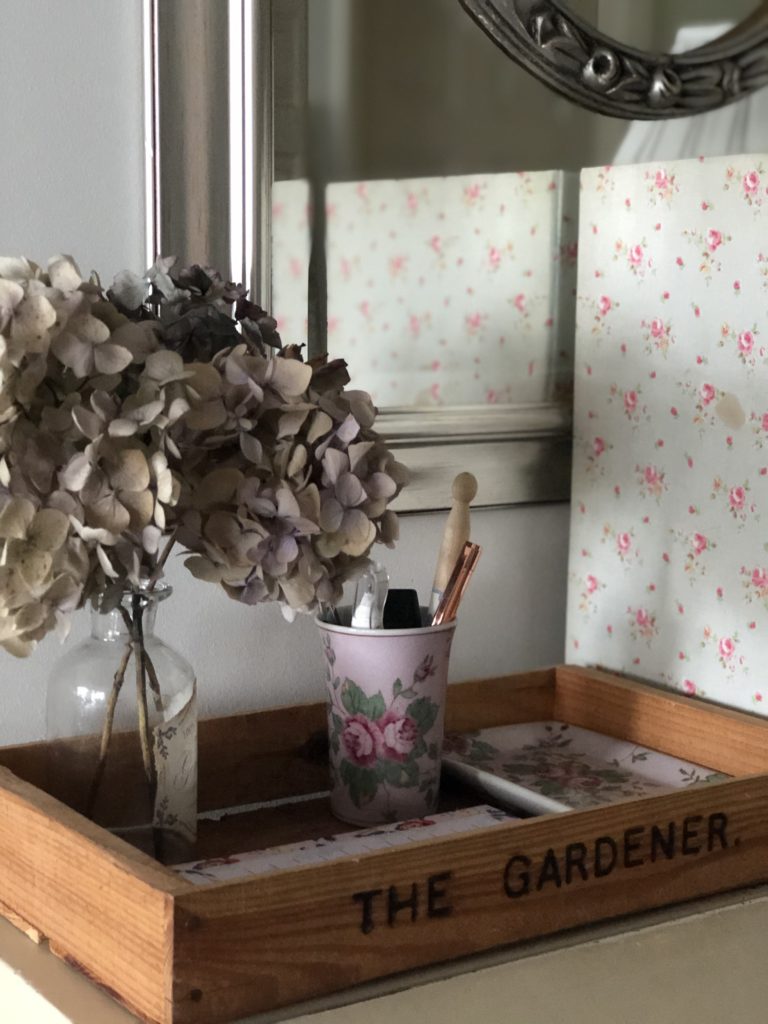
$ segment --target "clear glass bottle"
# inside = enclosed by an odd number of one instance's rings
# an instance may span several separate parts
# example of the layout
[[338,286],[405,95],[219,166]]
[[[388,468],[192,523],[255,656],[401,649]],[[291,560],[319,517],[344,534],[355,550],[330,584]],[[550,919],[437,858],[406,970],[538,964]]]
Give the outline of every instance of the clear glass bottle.
[[157,605],[172,594],[170,586],[159,584],[153,588],[125,589],[117,606],[107,611],[93,607],[91,636],[64,654],[52,668],[47,691],[47,727],[51,791],[82,813],[168,864],[193,857],[197,818],[197,719],[195,674],[185,659],[154,634]]

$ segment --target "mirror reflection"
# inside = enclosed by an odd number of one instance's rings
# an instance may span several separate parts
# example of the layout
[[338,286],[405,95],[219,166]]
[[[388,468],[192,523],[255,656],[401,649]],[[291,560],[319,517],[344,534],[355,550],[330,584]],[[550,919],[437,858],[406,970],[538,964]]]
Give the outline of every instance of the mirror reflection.
[[[275,206],[275,310],[311,309],[312,336],[349,362],[354,380],[382,406],[457,406],[561,401],[568,395],[571,369],[576,255],[578,172],[582,167],[760,148],[753,140],[757,97],[714,113],[667,124],[614,121],[591,113],[548,91],[495,47],[454,0],[389,0],[385,5],[356,0],[293,0],[276,5]],[[632,4],[629,0],[574,0],[573,11],[607,34],[645,49],[673,51],[701,46],[750,13],[755,3],[692,2]],[[289,341],[303,333],[295,319],[281,324]]]

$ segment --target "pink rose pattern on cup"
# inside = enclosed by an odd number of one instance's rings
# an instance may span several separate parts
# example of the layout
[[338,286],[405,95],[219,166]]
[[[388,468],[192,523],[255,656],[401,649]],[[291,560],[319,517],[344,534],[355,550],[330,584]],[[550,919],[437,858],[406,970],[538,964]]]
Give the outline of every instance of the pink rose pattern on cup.
[[388,706],[381,691],[368,696],[357,683],[348,678],[333,677],[335,655],[331,644],[324,635],[323,642],[330,673],[329,726],[330,744],[335,757],[332,761],[335,785],[344,785],[353,804],[359,808],[396,790],[418,788],[429,803],[438,783],[440,745],[441,737],[432,734],[440,710],[434,700],[419,694],[419,687],[434,675],[436,669],[433,656],[428,655],[415,667],[409,685],[397,678],[392,687],[392,698]]
[[[572,393],[573,292],[575,288],[577,191],[575,177],[559,170],[331,184],[327,194],[328,353],[345,357],[355,382],[370,392],[378,406],[484,404],[549,401]],[[457,345],[468,357],[456,360]]]
[[768,635],[768,395],[762,383],[768,378],[768,157],[731,157],[585,170],[582,175],[576,357],[575,431],[567,658],[659,681],[687,695],[697,695],[762,713],[768,694],[760,677]]

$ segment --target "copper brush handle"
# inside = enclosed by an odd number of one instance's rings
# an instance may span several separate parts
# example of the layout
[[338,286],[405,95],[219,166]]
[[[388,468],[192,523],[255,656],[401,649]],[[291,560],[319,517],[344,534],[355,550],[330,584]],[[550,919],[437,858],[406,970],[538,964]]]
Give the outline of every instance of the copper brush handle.
[[479,545],[468,541],[464,546],[457,560],[434,615],[431,624],[435,626],[454,620],[464,593],[479,558],[482,549]]

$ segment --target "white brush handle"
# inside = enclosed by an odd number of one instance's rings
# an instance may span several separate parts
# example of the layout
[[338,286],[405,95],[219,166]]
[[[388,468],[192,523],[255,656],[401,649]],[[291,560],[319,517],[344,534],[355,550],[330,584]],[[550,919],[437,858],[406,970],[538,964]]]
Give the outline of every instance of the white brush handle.
[[434,613],[457,560],[469,538],[470,526],[470,504],[477,492],[477,480],[471,473],[463,472],[454,479],[452,487],[452,504],[447,520],[438,557],[429,606],[430,615]]

